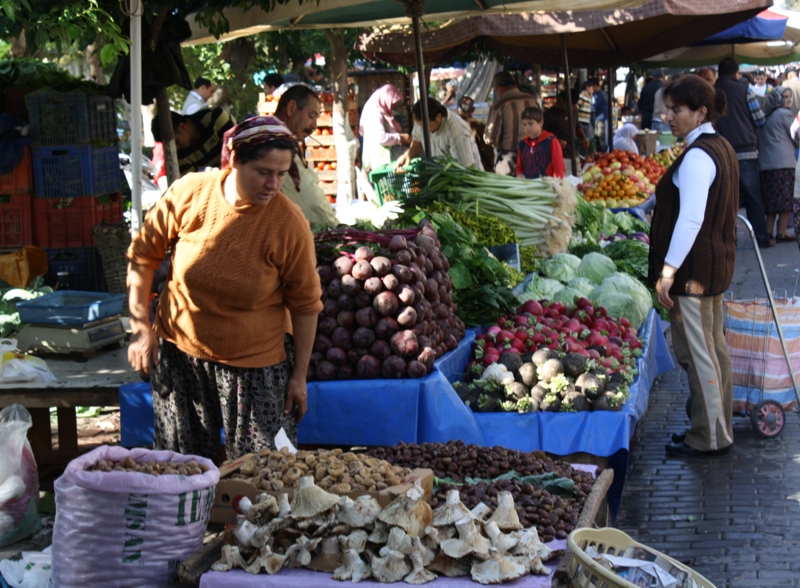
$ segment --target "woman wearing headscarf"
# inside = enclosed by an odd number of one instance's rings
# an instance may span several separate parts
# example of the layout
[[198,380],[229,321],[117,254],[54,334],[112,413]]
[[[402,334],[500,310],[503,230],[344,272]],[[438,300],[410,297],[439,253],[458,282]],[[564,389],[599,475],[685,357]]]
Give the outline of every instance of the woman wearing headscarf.
[[626,123],[614,134],[613,145],[613,149],[627,151],[639,155],[638,147],[635,141],[635,138],[638,133],[638,129],[633,123]]
[[777,216],[776,242],[793,241],[792,237],[787,236],[788,223],[793,204],[796,159],[795,158],[795,146],[791,131],[794,118],[791,110],[792,94],[789,89],[779,86],[767,95],[764,109],[767,122],[760,129],[758,142],[760,171],[759,175],[762,201],[766,215],[767,230],[772,234]]
[[[249,119],[225,132],[220,171],[189,174],[173,184],[149,212],[128,250],[128,280],[132,335],[127,356],[133,368],[151,377],[155,415],[154,447],[218,459],[220,429],[224,427],[227,458],[271,447],[281,427],[296,444],[297,426],[307,409],[306,373],[312,349],[318,314],[322,307],[320,283],[316,273],[313,237],[302,211],[280,192],[284,180],[296,181],[298,175],[293,159],[296,144],[290,130],[275,117],[262,116]],[[153,273],[171,250],[172,270],[161,296],[153,325],[148,318],[148,301]]]
[[393,109],[402,102],[402,94],[393,84],[386,84],[375,91],[365,104],[360,119],[359,132],[363,138],[362,153],[362,169],[366,172],[376,169],[396,159],[392,154],[392,147],[410,144],[410,137],[407,133],[403,133],[400,123],[395,119]]

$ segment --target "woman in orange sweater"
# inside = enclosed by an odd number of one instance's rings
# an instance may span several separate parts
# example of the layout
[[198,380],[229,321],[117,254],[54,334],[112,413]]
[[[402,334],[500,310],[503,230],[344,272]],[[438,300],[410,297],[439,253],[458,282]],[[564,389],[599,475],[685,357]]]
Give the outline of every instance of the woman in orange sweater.
[[[218,459],[220,429],[224,426],[228,458],[274,446],[274,437],[282,427],[296,444],[297,425],[307,410],[306,375],[321,305],[312,233],[302,211],[279,191],[285,179],[295,181],[299,177],[293,159],[296,143],[290,131],[274,117],[254,117],[235,126],[225,134],[220,171],[187,174],[172,186],[150,211],[128,250],[128,283],[132,334],[128,354],[131,367],[151,376],[155,417],[154,447]],[[171,249],[172,270],[161,296],[154,324],[149,321],[148,304],[154,272]]]

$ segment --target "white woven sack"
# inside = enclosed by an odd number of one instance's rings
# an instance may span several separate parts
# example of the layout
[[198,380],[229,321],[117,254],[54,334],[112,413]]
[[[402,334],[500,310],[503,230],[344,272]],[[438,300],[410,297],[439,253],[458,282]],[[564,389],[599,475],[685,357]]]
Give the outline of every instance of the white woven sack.
[[[56,516],[52,542],[53,585],[62,588],[96,586],[135,587],[165,586],[177,584],[177,571],[179,563],[201,547],[219,477],[219,470],[207,459],[164,451],[102,446],[70,462],[65,472],[55,483],[56,501]],[[142,473],[85,471],[99,460],[119,461],[129,456],[135,461],[166,461],[185,462],[193,459],[210,467],[205,474],[188,476],[174,475],[154,476]]]

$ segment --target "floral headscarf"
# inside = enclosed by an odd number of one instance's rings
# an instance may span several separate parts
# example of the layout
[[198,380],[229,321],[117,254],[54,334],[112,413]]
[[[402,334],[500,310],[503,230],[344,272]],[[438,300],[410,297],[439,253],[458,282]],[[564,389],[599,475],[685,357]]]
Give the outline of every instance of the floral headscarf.
[[[242,147],[267,144],[276,140],[290,140],[296,144],[296,138],[281,120],[272,116],[257,116],[243,121],[224,133],[221,157],[221,169],[228,169],[231,165],[231,153]],[[299,192],[300,180],[299,171],[293,157],[289,173],[296,187]]]
[[789,88],[782,87],[778,87],[773,89],[771,93],[768,94],[764,109],[765,116],[769,116],[776,110],[780,108],[785,108],[784,101],[786,92],[790,92]]
[[[401,125],[394,117],[392,109],[393,105],[402,99],[402,95],[398,88],[391,84],[385,84],[375,91],[366,102],[362,111],[362,121],[365,112],[367,113],[374,110],[379,112],[383,120],[387,125],[389,132],[399,133],[402,129]],[[360,125],[359,132],[363,137],[364,129]]]

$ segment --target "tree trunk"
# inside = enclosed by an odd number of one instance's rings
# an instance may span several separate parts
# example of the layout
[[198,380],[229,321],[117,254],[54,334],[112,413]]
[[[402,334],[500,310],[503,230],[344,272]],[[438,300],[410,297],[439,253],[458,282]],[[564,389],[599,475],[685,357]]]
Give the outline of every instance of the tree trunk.
[[85,58],[88,65],[90,79],[101,85],[105,85],[106,83],[104,70],[100,58],[100,47],[96,47],[95,44],[90,44],[85,50]]
[[355,177],[355,163],[359,142],[352,130],[349,118],[348,105],[349,93],[347,79],[347,52],[342,34],[336,30],[325,29],[324,32],[331,45],[331,62],[330,67],[334,98],[333,111],[332,115],[334,140],[337,154],[337,179],[338,183],[337,198],[337,204],[349,204],[354,198],[356,182]]
[[162,87],[158,92],[156,98],[157,113],[165,160],[165,166],[168,185],[172,185],[180,176],[179,166],[176,146],[174,140],[174,134],[168,96],[166,87]]

